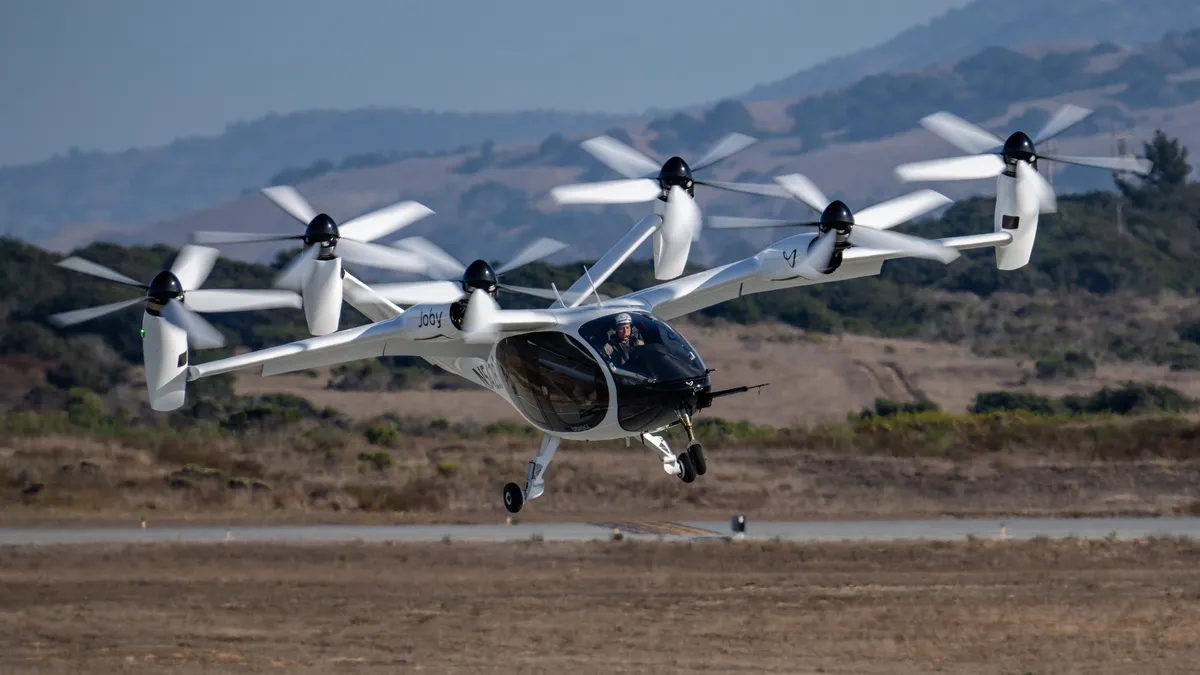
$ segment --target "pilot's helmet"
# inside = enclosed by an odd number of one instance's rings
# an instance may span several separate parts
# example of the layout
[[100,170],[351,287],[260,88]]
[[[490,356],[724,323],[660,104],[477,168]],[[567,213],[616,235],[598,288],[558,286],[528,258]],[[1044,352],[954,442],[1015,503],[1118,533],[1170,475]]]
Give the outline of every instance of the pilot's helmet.
[[630,314],[626,313],[622,313],[617,315],[615,322],[617,326],[626,325],[632,325],[632,319]]

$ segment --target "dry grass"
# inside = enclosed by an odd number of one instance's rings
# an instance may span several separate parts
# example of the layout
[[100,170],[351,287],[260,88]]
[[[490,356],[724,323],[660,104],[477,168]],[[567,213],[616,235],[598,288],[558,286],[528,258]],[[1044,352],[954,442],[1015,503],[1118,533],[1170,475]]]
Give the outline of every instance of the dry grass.
[[[926,397],[949,412],[965,412],[978,392],[1020,388],[1047,395],[1084,394],[1128,380],[1156,382],[1200,398],[1200,380],[1187,372],[1171,372],[1168,368],[1127,362],[1100,365],[1095,375],[1063,381],[1038,381],[1034,376],[1034,360],[1014,357],[981,357],[967,347],[922,341],[810,334],[788,326],[769,324],[746,326],[680,324],[679,328],[715,372],[712,377],[717,389],[768,382],[769,386],[758,392],[724,398],[704,414],[782,427],[841,419],[848,412],[870,407],[877,396],[903,401]],[[450,421],[519,420],[517,413],[499,397],[484,390],[453,391],[345,392],[325,389],[327,371],[315,378],[304,375],[265,377],[245,373],[237,379],[238,394],[291,393],[306,397],[320,407],[329,406],[360,420],[388,413],[441,417]],[[946,321],[967,321],[971,318],[946,317]]]
[[[504,483],[522,480],[527,463],[536,452],[536,438],[504,437],[474,440],[413,439],[389,451],[390,467],[360,453],[380,451],[355,435],[324,446],[300,434],[274,438],[174,441],[146,449],[73,437],[10,438],[0,442],[0,524],[62,519],[171,520],[371,522],[493,522],[504,517],[500,496]],[[1197,462],[1162,459],[1094,462],[1079,458],[1000,453],[952,461],[942,457],[893,457],[808,451],[785,447],[710,447],[708,473],[689,485],[664,472],[656,455],[636,444],[629,448],[569,443],[556,456],[547,474],[547,492],[520,513],[527,520],[656,517],[723,520],[736,510],[753,519],[860,518],[1041,515],[1179,515],[1197,511],[1200,480]]]
[[367,673],[633,673],[719,672],[1020,674],[1193,673],[1200,656],[1199,545],[1185,541],[1036,541],[1026,542],[798,545],[777,543],[705,544],[605,543],[581,544],[279,546],[252,544],[0,549],[0,671],[16,673]]

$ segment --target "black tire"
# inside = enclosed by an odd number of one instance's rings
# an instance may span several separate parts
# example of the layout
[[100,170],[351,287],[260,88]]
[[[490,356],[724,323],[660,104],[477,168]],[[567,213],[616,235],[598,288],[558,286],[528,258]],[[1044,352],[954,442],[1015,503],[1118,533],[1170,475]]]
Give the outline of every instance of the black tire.
[[679,476],[682,481],[686,483],[691,483],[695,481],[697,476],[696,469],[688,452],[677,454],[677,460],[680,464],[681,472]]
[[697,475],[704,475],[706,472],[706,459],[701,444],[697,442],[693,442],[688,448],[687,452],[691,459]]
[[504,486],[503,492],[505,508],[510,513],[516,513],[520,511],[523,506],[524,498],[523,490],[516,483],[509,483]]

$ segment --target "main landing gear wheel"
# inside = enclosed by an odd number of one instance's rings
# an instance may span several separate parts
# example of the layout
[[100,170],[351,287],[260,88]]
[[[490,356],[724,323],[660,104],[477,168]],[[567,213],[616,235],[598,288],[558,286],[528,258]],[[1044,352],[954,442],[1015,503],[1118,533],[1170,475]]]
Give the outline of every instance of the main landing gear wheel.
[[691,483],[695,481],[697,476],[697,472],[690,453],[685,451],[684,453],[680,453],[676,458],[681,470],[679,476],[682,481],[686,483]]
[[688,446],[687,453],[689,455],[697,475],[704,475],[706,472],[706,459],[701,444],[694,441]]
[[524,499],[523,489],[515,483],[509,483],[504,486],[503,494],[506,510],[510,513],[516,513],[520,511],[523,505]]

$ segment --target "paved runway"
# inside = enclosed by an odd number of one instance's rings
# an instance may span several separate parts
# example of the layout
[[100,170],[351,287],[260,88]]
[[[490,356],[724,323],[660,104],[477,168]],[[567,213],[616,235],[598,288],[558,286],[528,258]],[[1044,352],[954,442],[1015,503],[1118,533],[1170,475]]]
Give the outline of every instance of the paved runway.
[[[615,528],[629,539],[689,541],[730,537],[730,522],[671,522],[642,520],[636,521],[581,523],[532,523],[481,525],[348,526],[336,525],[290,526],[221,526],[73,528],[0,528],[0,545],[181,542],[196,543],[232,541],[283,542],[435,542],[444,540],[488,542],[519,541],[540,538],[546,541],[581,541],[610,539]],[[1122,519],[1054,519],[783,522],[746,522],[746,539],[774,539],[806,542],[852,540],[963,540],[971,536],[981,539],[1051,537],[1101,538],[1113,534],[1123,540],[1157,535],[1200,537],[1200,518],[1130,518]]]

